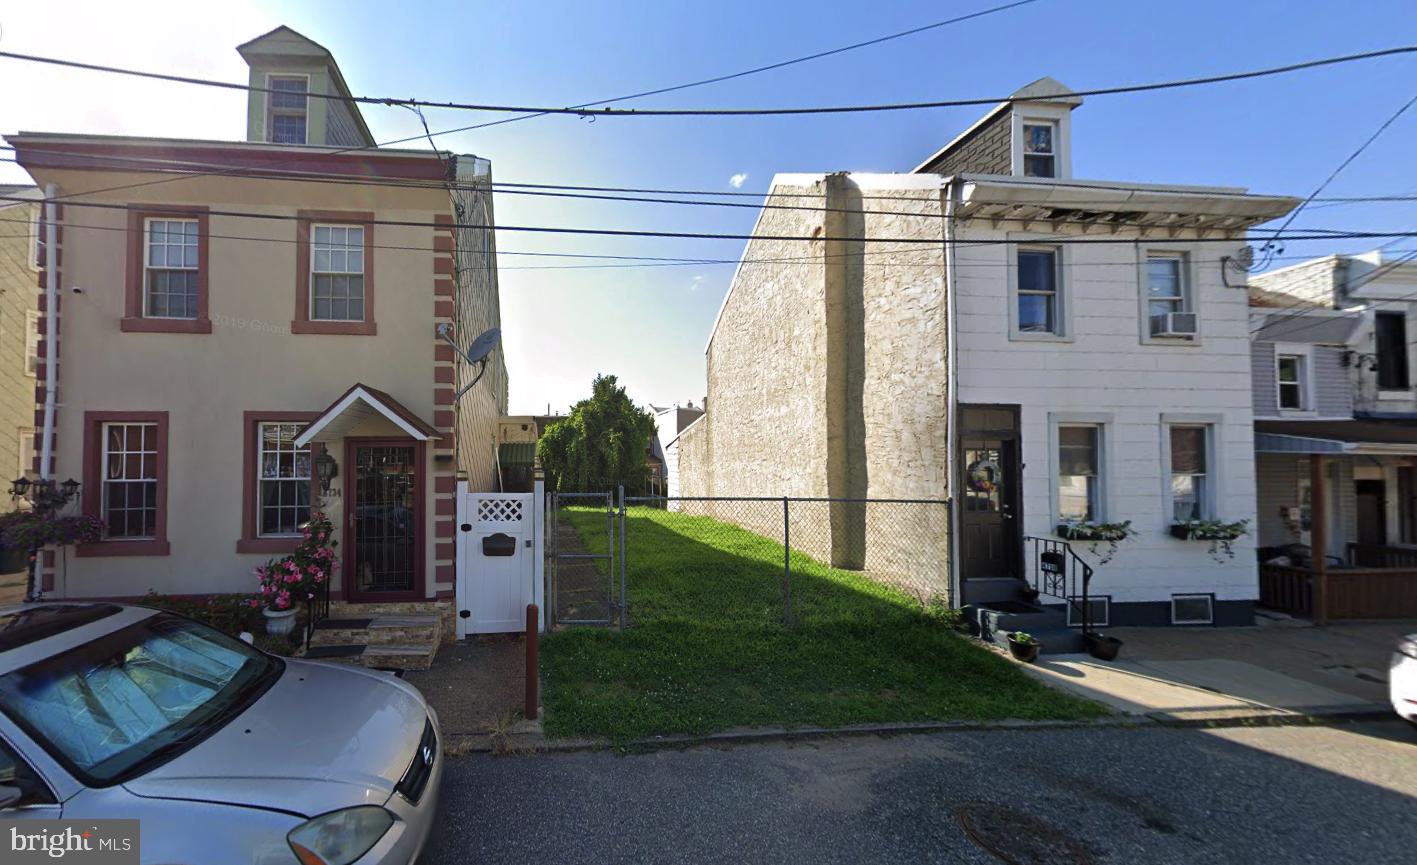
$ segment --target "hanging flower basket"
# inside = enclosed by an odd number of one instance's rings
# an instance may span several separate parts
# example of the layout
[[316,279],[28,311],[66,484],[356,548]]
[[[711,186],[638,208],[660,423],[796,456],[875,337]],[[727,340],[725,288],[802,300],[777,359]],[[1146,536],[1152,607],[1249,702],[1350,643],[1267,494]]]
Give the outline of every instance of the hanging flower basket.
[[[1108,564],[1116,554],[1119,544],[1137,534],[1130,521],[1114,522],[1079,521],[1060,522],[1056,527],[1056,534],[1063,539],[1088,543],[1090,552],[1099,557],[1099,564]],[[1107,545],[1105,553],[1100,551],[1103,544]]]
[[1172,536],[1180,540],[1197,541],[1206,541],[1210,543],[1209,554],[1219,562],[1234,558],[1233,542],[1248,533],[1248,520],[1229,522],[1213,520],[1191,520],[1172,523],[1170,530]]

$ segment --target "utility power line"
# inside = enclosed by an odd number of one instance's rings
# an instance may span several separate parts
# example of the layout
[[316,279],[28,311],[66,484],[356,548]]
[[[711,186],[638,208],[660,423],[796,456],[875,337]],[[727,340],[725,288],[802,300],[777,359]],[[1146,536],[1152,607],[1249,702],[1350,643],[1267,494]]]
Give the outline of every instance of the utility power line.
[[[1339,287],[1345,291],[1361,287],[1398,267],[1417,259],[1417,250],[1411,250],[1393,261],[1384,263],[1367,274],[1358,282],[1348,279]],[[1283,336],[1286,341],[1294,335],[1319,326],[1335,318],[1349,318],[1363,315],[1363,310],[1353,310],[1338,316],[1325,317],[1293,329],[1284,331]],[[1300,318],[1311,312],[1328,309],[1328,307],[1311,307],[1298,309],[1280,317],[1278,321],[1265,323],[1251,331],[1252,336],[1265,329],[1282,324],[1295,318]],[[1394,298],[1381,298],[1382,303],[1396,303],[1417,301],[1417,291]],[[1298,307],[1297,303],[1288,306]]]
[[[867,259],[873,256],[886,256],[930,251],[917,248],[911,249],[882,249],[800,256],[781,256],[764,258],[701,258],[665,257],[531,251],[497,250],[497,256],[615,260],[617,264],[526,266],[511,265],[499,266],[499,270],[584,269],[655,267],[685,267],[709,265],[769,264],[842,259]],[[246,242],[294,245],[302,242],[294,238],[257,237],[219,233],[207,233],[206,238]],[[115,232],[127,234],[127,226],[97,225],[64,220],[63,227],[67,230]],[[1117,267],[1135,271],[1135,262],[1061,262],[1062,269]],[[370,249],[431,253],[440,251],[430,246],[368,243]],[[965,262],[955,264],[962,269],[998,269],[1016,266],[1008,262]],[[910,261],[896,262],[875,260],[864,262],[871,267],[893,266],[918,267],[921,262]],[[0,223],[32,224],[31,220],[24,218],[0,217]],[[0,234],[0,239],[28,239],[32,234]],[[1220,264],[1222,259],[1199,259],[1200,264]],[[1293,260],[1310,259],[1314,256],[1286,256]]]
[[[1031,4],[1038,0],[1022,0],[1002,5],[860,42],[791,59],[736,72],[686,83],[638,92],[608,99],[597,99],[572,107],[580,108],[638,99],[741,78],[851,51],[871,46]],[[547,116],[545,112],[538,112],[471,125],[430,135],[441,135],[469,131],[517,122],[538,117]]]
[[[919,102],[834,106],[754,108],[694,108],[632,109],[536,106],[449,102],[397,97],[343,96],[310,92],[308,97],[363,104],[520,114],[560,114],[587,117],[652,117],[683,116],[706,117],[866,113],[991,105],[1019,101],[1015,96],[985,97]],[[1261,69],[1163,81],[1071,91],[1069,95],[1078,97],[1129,94],[1208,85],[1282,75],[1304,70],[1417,52],[1417,44],[1323,58]],[[166,73],[160,73],[16,52],[0,51],[0,57],[17,60],[99,72],[255,93],[273,93],[272,88]]]
[[[957,241],[940,238],[889,238],[866,236],[763,235],[734,233],[684,232],[525,225],[487,225],[464,223],[441,224],[409,220],[372,219],[359,221],[368,224],[436,229],[458,228],[475,230],[559,234],[716,240],[775,240],[809,242],[894,243],[912,245],[930,245],[985,246],[1018,242],[1005,239]],[[1284,240],[1319,240],[1417,237],[1417,232],[1312,231],[1308,234],[1295,234],[1280,238]],[[1050,245],[1098,245],[1135,244],[1139,242],[1136,238],[1110,237],[1059,237],[1049,241]],[[299,221],[300,217],[293,215],[211,209],[205,212],[211,216],[283,221]],[[149,209],[149,205],[67,201],[64,206],[118,210]],[[1168,243],[1213,243],[1244,238],[1189,238],[1175,237],[1166,239]],[[30,202],[35,199],[0,195],[0,201]]]

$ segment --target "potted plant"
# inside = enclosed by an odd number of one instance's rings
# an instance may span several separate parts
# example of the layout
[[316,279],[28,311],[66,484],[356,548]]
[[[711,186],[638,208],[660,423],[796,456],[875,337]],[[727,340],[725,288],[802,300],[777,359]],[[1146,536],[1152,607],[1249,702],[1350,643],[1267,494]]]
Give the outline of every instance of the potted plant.
[[61,516],[52,510],[16,510],[0,516],[0,547],[4,547],[0,560],[0,572],[9,573],[25,570],[31,566],[37,551],[47,546],[65,546],[77,543],[87,543],[100,540],[104,524],[95,517],[81,515]]
[[262,606],[268,633],[282,635],[291,633],[294,628],[298,602],[312,600],[339,563],[333,551],[338,544],[332,537],[333,525],[322,512],[315,511],[309,522],[302,527],[302,540],[294,553],[256,568],[254,572],[259,582],[260,596],[253,602]]
[[[1118,522],[1105,522],[1086,520],[1067,520],[1056,525],[1056,534],[1066,540],[1073,541],[1088,542],[1090,552],[1099,557],[1099,564],[1104,565],[1111,561],[1116,554],[1120,543],[1137,534],[1130,520]],[[1105,553],[1100,553],[1098,547],[1106,543],[1107,548]]]
[[1171,527],[1171,536],[1183,540],[1200,540],[1209,541],[1209,554],[1218,562],[1222,563],[1234,557],[1233,542],[1248,533],[1248,519],[1234,522],[1195,519],[1175,522]]
[[1088,653],[1099,660],[1111,661],[1116,659],[1122,646],[1122,641],[1118,638],[1089,631],[1083,634]]
[[1008,644],[1012,655],[1015,659],[1027,663],[1035,663],[1041,648],[1041,643],[1028,633],[1021,631],[1015,631],[1008,634]]

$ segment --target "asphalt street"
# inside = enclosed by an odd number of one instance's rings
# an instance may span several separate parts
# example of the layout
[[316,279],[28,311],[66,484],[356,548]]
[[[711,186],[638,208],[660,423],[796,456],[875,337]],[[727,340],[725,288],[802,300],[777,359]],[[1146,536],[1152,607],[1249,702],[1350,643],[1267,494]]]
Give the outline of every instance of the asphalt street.
[[1326,727],[1257,727],[1211,730],[1162,728],[984,731],[697,748],[624,755],[604,752],[515,756],[476,755],[449,760],[439,822],[423,861],[428,865],[463,863],[904,863],[1101,863],[1410,862],[1417,847],[1417,730],[1397,720]]

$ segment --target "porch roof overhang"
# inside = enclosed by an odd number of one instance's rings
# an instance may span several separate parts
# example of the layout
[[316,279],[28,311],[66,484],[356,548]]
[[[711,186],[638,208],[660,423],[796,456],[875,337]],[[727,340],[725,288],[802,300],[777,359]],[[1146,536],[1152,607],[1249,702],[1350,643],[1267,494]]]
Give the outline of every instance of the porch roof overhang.
[[428,441],[440,437],[438,430],[386,393],[358,382],[337,399],[314,420],[295,440],[296,447],[306,447],[311,441],[344,438],[360,424],[373,417],[383,417],[416,441]]
[[1284,215],[1300,203],[1294,197],[1252,195],[1239,188],[1179,186],[965,174],[957,179],[964,185],[958,215],[962,219],[990,219],[995,227],[1006,221],[1023,223],[1026,231],[1031,226],[1069,225],[1079,227],[1084,234],[1096,229],[1115,233],[1123,229],[1140,230],[1144,236],[1156,231],[1172,237],[1191,230],[1204,237],[1210,234],[1229,235]]
[[1255,425],[1255,449],[1257,453],[1323,454],[1344,455],[1417,455],[1417,424],[1409,422],[1389,422],[1366,420],[1338,421],[1257,421]]

